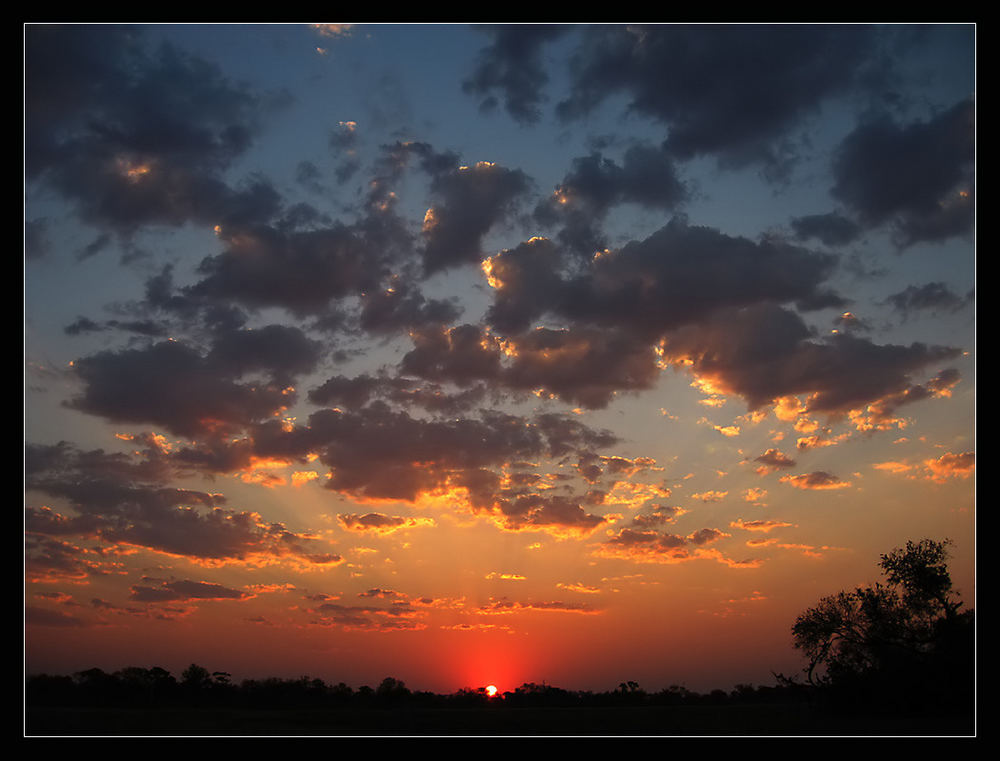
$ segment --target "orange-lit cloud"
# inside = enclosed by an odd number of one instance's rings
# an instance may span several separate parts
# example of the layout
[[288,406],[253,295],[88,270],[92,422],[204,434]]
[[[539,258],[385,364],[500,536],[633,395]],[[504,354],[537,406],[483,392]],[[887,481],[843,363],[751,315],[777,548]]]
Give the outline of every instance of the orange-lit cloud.
[[652,484],[636,483],[628,481],[616,481],[606,495],[602,504],[611,505],[623,505],[631,509],[636,509],[652,500],[670,498],[671,490],[666,487]]
[[961,453],[946,453],[937,458],[927,458],[917,464],[897,461],[888,461],[874,464],[872,468],[897,475],[906,475],[910,478],[921,478],[941,483],[954,478],[968,479],[975,471],[975,453],[970,451]]
[[969,478],[975,470],[975,452],[969,451],[961,453],[947,453],[935,459],[927,459],[923,463],[931,475],[932,480],[942,481],[952,478]]
[[873,464],[872,468],[879,470],[889,472],[895,474],[902,474],[912,471],[913,466],[903,462],[891,461],[887,461],[885,462]]
[[434,526],[435,522],[432,518],[418,517],[391,516],[379,513],[369,513],[365,514],[342,514],[337,517],[344,530],[359,532],[371,532],[379,534],[389,534],[399,531],[416,528]]
[[595,615],[600,614],[604,611],[585,604],[559,601],[519,601],[502,598],[492,600],[476,609],[477,613],[483,615],[502,615],[534,611],[572,613],[576,614]]
[[584,594],[598,594],[602,591],[600,588],[578,583],[564,583],[560,582],[555,585],[559,589]]
[[703,502],[717,502],[721,501],[727,497],[728,491],[709,490],[709,491],[698,493],[692,493],[691,498]]
[[852,433],[848,432],[836,435],[831,434],[829,430],[825,430],[815,434],[798,438],[796,442],[797,449],[801,451],[834,446],[850,438]]
[[349,35],[352,31],[354,24],[346,23],[315,23],[310,25],[319,35],[326,37],[341,37]]
[[746,545],[755,548],[768,547],[797,552],[808,557],[812,557],[816,558],[821,557],[827,552],[840,550],[840,548],[825,546],[820,546],[798,543],[789,543],[781,542],[775,539],[767,538],[769,539],[749,540]]
[[847,488],[851,486],[850,482],[843,481],[831,474],[823,471],[818,471],[814,472],[792,476],[785,476],[779,479],[781,482],[789,484],[797,488],[807,490],[829,490]]
[[523,575],[514,573],[494,572],[490,572],[484,577],[488,580],[517,581],[522,581],[527,578]]
[[729,564],[729,559],[714,549],[710,550],[705,546],[730,535],[717,529],[705,528],[686,536],[664,533],[651,529],[623,528],[615,532],[609,532],[609,538],[594,548],[592,553],[595,557],[624,559],[642,563],[672,564],[686,562],[701,558],[709,558]]
[[732,528],[740,528],[749,531],[757,531],[767,533],[778,528],[784,528],[793,526],[793,524],[784,521],[770,520],[744,520],[741,518],[729,523]]

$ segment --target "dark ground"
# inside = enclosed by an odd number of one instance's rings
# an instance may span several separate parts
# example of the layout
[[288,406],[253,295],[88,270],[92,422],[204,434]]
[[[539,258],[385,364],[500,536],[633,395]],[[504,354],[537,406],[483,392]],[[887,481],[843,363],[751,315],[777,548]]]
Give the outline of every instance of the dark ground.
[[529,707],[494,706],[474,708],[405,707],[378,709],[305,709],[162,708],[154,709],[32,707],[25,715],[25,737],[80,736],[489,736],[754,736],[758,737],[835,736],[975,736],[974,718],[836,716],[801,705],[768,704],[715,706]]

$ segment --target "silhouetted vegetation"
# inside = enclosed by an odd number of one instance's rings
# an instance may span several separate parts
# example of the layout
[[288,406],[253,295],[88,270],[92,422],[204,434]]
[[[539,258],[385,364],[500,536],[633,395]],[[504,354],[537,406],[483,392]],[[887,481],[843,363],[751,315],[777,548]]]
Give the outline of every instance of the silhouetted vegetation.
[[964,610],[954,591],[947,564],[949,542],[925,539],[881,556],[880,566],[887,581],[826,597],[798,617],[793,627],[794,644],[807,656],[806,680],[830,706],[843,710],[918,714],[963,713],[973,711],[975,680],[974,610]]
[[606,692],[572,691],[545,684],[528,683],[491,698],[484,688],[466,688],[447,695],[411,690],[400,680],[387,676],[376,687],[329,683],[312,677],[248,679],[236,684],[229,673],[191,664],[176,678],[163,668],[130,667],[109,674],[95,667],[70,676],[32,675],[26,679],[26,735],[314,734],[499,734],[789,735],[970,734],[974,731],[974,614],[955,598],[947,568],[947,542],[920,541],[882,556],[880,565],[888,582],[826,597],[798,617],[792,629],[795,646],[806,654],[805,682],[775,674],[774,686],[737,685],[730,691],[718,689],[701,694],[676,685],[651,693],[631,679]]
[[68,676],[32,675],[26,680],[26,702],[29,708],[47,706],[154,707],[203,706],[270,709],[358,707],[363,708],[389,708],[411,706],[456,707],[595,707],[705,705],[735,702],[754,703],[778,701],[801,693],[803,687],[791,685],[766,686],[739,685],[731,692],[716,690],[701,695],[678,685],[656,692],[647,692],[631,680],[608,692],[572,691],[545,684],[525,683],[511,691],[490,697],[484,688],[465,688],[451,694],[411,691],[402,681],[387,676],[375,689],[365,685],[355,690],[345,683],[328,684],[321,679],[304,676],[296,679],[247,679],[237,684],[224,672],[213,672],[193,663],[176,679],[164,669],[131,667],[110,673],[94,668]]

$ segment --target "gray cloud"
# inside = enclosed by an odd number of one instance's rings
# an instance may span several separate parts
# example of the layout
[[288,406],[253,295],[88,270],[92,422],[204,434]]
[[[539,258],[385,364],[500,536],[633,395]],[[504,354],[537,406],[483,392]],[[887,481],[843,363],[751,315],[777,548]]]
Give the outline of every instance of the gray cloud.
[[433,177],[431,185],[432,194],[439,200],[428,213],[424,223],[425,244],[422,254],[425,273],[430,274],[452,267],[468,263],[478,263],[485,257],[481,247],[483,237],[493,228],[508,218],[521,198],[525,196],[531,186],[528,176],[519,170],[508,169],[489,163],[481,162],[467,167],[460,167]]
[[485,111],[496,108],[501,97],[508,113],[519,122],[527,124],[537,122],[541,116],[541,105],[544,99],[543,90],[548,78],[542,56],[544,46],[562,35],[567,28],[548,24],[500,25],[482,28],[493,38],[493,43],[481,52],[475,71],[463,84],[464,92],[482,97],[481,106]]
[[[144,348],[102,352],[79,359],[74,364],[75,375],[83,384],[82,392],[66,404],[72,408],[119,422],[152,423],[183,436],[193,436],[220,429],[231,429],[272,415],[288,406],[294,399],[286,388],[295,374],[310,370],[318,360],[319,348],[296,328],[275,326],[257,331],[242,331],[221,337],[205,356],[195,348],[177,341],[163,341]],[[241,380],[248,371],[260,371],[263,379]]]
[[712,320],[673,331],[666,340],[666,356],[675,359],[690,359],[692,372],[714,379],[746,400],[752,408],[767,404],[780,397],[801,394],[810,395],[809,407],[812,412],[837,413],[860,407],[907,388],[911,383],[911,375],[938,363],[957,358],[961,353],[959,349],[914,343],[909,345],[879,345],[865,338],[840,333],[816,339],[796,313],[775,306],[763,305],[716,314]]
[[490,263],[496,291],[490,315],[504,327],[522,328],[546,314],[606,327],[626,328],[653,340],[667,330],[707,318],[720,309],[766,302],[792,302],[808,308],[844,305],[844,300],[824,289],[823,282],[833,271],[838,259],[831,255],[814,252],[775,238],[756,241],[724,234],[711,228],[689,225],[684,218],[676,218],[644,240],[634,241],[605,255],[596,256],[580,274],[545,271],[545,267],[558,268],[562,262],[548,246],[524,246],[492,256]]
[[791,223],[798,240],[805,240],[814,238],[829,246],[843,246],[853,242],[861,236],[863,229],[857,222],[845,216],[835,212],[825,214],[811,215],[795,218]]
[[598,153],[575,159],[572,170],[556,188],[554,193],[535,209],[535,218],[544,223],[562,223],[558,238],[572,250],[588,256],[605,247],[605,239],[599,228],[611,208],[626,203],[635,203],[647,208],[665,210],[675,209],[689,197],[688,189],[679,178],[672,158],[662,149],[643,144],[635,144],[625,151],[621,166]]
[[864,122],[845,138],[834,159],[833,170],[835,179],[832,194],[856,213],[867,226],[891,223],[900,245],[906,246],[921,241],[941,240],[970,232],[973,219],[973,164],[975,157],[974,127],[975,105],[970,98],[925,120],[900,125],[886,116]]
[[742,25],[665,25],[596,25],[585,28],[582,42],[572,58],[572,92],[557,108],[564,119],[578,118],[615,95],[629,97],[629,110],[663,123],[668,129],[665,148],[680,160],[711,154],[727,165],[763,164],[769,172],[780,175],[794,150],[791,143],[795,130],[829,98],[846,93],[851,86],[881,80],[880,29],[870,25],[760,25],[750,32]]
[[906,315],[914,312],[925,311],[933,313],[944,312],[954,312],[969,306],[973,301],[975,295],[971,291],[964,296],[957,295],[943,282],[931,282],[920,286],[909,286],[903,290],[889,296],[885,301],[894,309]]
[[190,580],[178,580],[174,581],[161,581],[157,586],[135,585],[131,587],[130,599],[140,602],[170,602],[194,600],[241,600],[247,598],[248,594],[240,590],[232,589],[216,583]]
[[140,29],[118,25],[29,25],[25,30],[25,164],[29,180],[44,182],[72,201],[85,220],[127,236],[145,224],[179,225],[189,221],[212,224],[274,213],[278,196],[266,183],[253,182],[242,188],[229,187],[221,175],[251,145],[260,120],[276,100],[228,81],[213,65],[166,45],[151,54],[144,53]]

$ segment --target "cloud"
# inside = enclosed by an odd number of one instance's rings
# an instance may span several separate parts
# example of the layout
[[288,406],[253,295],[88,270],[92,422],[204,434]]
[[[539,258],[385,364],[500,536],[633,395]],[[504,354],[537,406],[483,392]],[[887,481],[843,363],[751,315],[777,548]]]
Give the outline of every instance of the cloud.
[[659,374],[653,347],[623,332],[590,328],[555,329],[542,328],[503,340],[477,325],[466,324],[445,328],[440,327],[411,331],[413,346],[399,364],[399,372],[437,382],[447,382],[467,387],[481,381],[494,390],[557,397],[567,403],[588,408],[604,408],[618,391],[635,391],[650,388]]
[[668,564],[685,562],[702,558],[707,558],[726,563],[731,562],[715,550],[702,548],[707,545],[729,536],[718,529],[706,528],[694,532],[687,536],[665,533],[652,529],[641,529],[626,527],[614,532],[609,532],[609,538],[595,547],[593,553],[596,557],[624,559],[642,563],[659,563]]
[[92,577],[103,576],[117,570],[113,560],[85,547],[78,546],[70,542],[45,535],[45,525],[40,526],[29,510],[26,521],[25,550],[25,578],[32,583],[59,581],[82,582]]
[[825,471],[813,471],[815,472],[791,476],[785,476],[780,478],[781,482],[789,484],[797,488],[805,490],[833,490],[851,487],[851,482],[842,481],[837,477]]
[[659,375],[655,353],[649,345],[635,339],[626,332],[583,328],[553,329],[539,327],[507,342],[505,349],[513,357],[498,378],[504,386],[525,391],[538,390],[569,403],[592,409],[606,407],[618,391],[637,391],[651,388]]
[[448,328],[436,327],[412,331],[411,336],[414,346],[401,360],[398,370],[404,375],[412,375],[432,381],[445,381],[466,387],[477,381],[495,379],[499,374],[501,363],[501,350],[498,341],[477,325],[464,324]]
[[217,336],[206,359],[209,364],[231,377],[241,377],[247,374],[262,371],[277,384],[290,384],[298,375],[310,373],[317,365],[324,349],[319,342],[309,339],[300,329],[290,326],[274,324],[255,329],[228,331]]
[[325,37],[340,38],[350,36],[353,32],[354,24],[346,23],[315,23],[310,25],[319,35]]
[[370,236],[363,229],[337,223],[331,226],[302,229],[284,229],[274,225],[221,226],[219,234],[225,245],[223,253],[205,258],[199,266],[200,281],[186,289],[187,294],[200,300],[229,301],[254,309],[273,307],[283,308],[297,316],[326,315],[338,300],[381,288],[382,281],[390,275],[396,249],[395,244],[378,235]]
[[705,503],[722,501],[728,495],[727,491],[710,490],[702,493],[692,493],[691,498]]
[[335,603],[323,603],[311,611],[318,616],[317,624],[325,626],[338,626],[346,630],[377,631],[417,630],[425,628],[425,624],[419,621],[411,620],[417,613],[407,602],[402,602],[386,608],[371,606],[348,606]]
[[771,531],[780,528],[786,528],[795,525],[784,521],[772,520],[765,520],[761,519],[748,521],[741,518],[730,523],[730,527],[737,528],[749,531],[769,533]]
[[590,535],[599,528],[608,523],[608,519],[602,516],[586,513],[576,500],[560,496],[524,495],[511,498],[498,498],[493,511],[498,526],[507,531],[543,531],[561,537],[569,537],[582,538]]
[[793,467],[796,462],[775,448],[770,448],[753,460],[762,464],[756,469],[759,474],[763,475],[777,469]]
[[359,514],[341,514],[337,518],[345,530],[360,532],[370,532],[378,534],[388,534],[419,527],[434,526],[435,522],[432,518],[393,516],[377,513],[368,513],[363,515]]
[[[295,328],[274,326],[260,331],[245,331],[220,338],[209,353],[203,355],[194,347],[178,341],[162,341],[143,348],[105,351],[79,359],[74,364],[75,377],[83,384],[83,391],[67,403],[69,407],[118,422],[155,424],[184,437],[237,429],[252,422],[270,418],[284,410],[295,400],[289,384],[293,375],[311,369],[318,359],[318,348]],[[263,371],[263,381],[241,379],[248,371]]]
[[[42,536],[79,536],[121,547],[141,548],[168,555],[184,557],[207,566],[238,562],[262,564],[281,560],[309,565],[332,565],[341,559],[311,535],[293,532],[279,522],[267,522],[258,513],[227,508],[224,495],[164,486],[136,478],[141,473],[153,474],[132,463],[134,458],[100,452],[81,452],[67,445],[52,448],[42,447],[39,453],[28,455],[25,489],[67,500],[75,515],[67,517],[46,509],[27,507],[26,522],[28,530]],[[75,549],[68,557],[65,550],[55,557],[55,542],[45,539],[38,544],[47,550],[46,566],[66,565],[71,559],[77,572],[91,566],[85,550]]]
[[669,130],[665,148],[680,160],[713,155],[726,165],[739,166],[757,162],[773,174],[782,174],[793,149],[790,144],[794,131],[828,99],[846,93],[850,87],[880,80],[879,38],[882,33],[875,26],[801,25],[765,25],[755,27],[750,34],[740,25],[588,25],[571,60],[571,94],[557,106],[563,119],[577,119],[612,97],[628,97],[628,110],[661,123]]
[[900,126],[886,115],[862,123],[844,139],[835,156],[833,166],[834,177],[833,196],[854,211],[866,226],[892,225],[898,243],[905,247],[921,241],[936,241],[971,232],[974,208],[972,174],[975,155],[974,132],[975,107],[971,97],[926,120]]
[[840,333],[816,339],[800,317],[791,311],[769,304],[715,314],[711,320],[671,332],[664,341],[664,360],[673,364],[687,366],[696,377],[708,379],[720,392],[742,396],[753,409],[804,393],[808,398],[804,412],[833,414],[848,412],[902,391],[912,385],[911,374],[960,355],[959,349],[914,343],[908,345],[876,344],[866,338]]
[[890,461],[876,463],[871,466],[876,469],[896,474],[906,473],[912,470],[912,466],[904,462]]
[[634,203],[646,208],[667,211],[677,208],[689,197],[689,191],[679,177],[671,157],[660,148],[636,143],[625,150],[621,166],[597,152],[574,159],[572,169],[549,197],[536,206],[534,217],[543,224],[560,224],[559,240],[575,253],[588,256],[606,247],[606,241],[600,227],[607,214],[616,206],[627,203]]
[[151,602],[155,603],[197,600],[244,600],[254,596],[240,590],[229,588],[219,584],[210,582],[187,580],[179,580],[173,581],[159,580],[155,586],[135,585],[131,587],[130,599],[139,602]]
[[[494,282],[496,306],[490,316],[503,316],[505,326],[524,326],[546,314],[587,325],[627,329],[651,342],[671,330],[705,320],[721,310],[767,303],[796,303],[810,307],[842,305],[843,301],[823,288],[822,282],[832,274],[837,260],[832,255],[813,252],[777,239],[754,241],[724,234],[711,228],[689,225],[684,218],[676,217],[644,240],[628,242],[622,248],[595,256],[580,274],[546,277],[544,290],[536,285],[530,293],[522,289],[534,282],[541,264],[523,250],[505,251],[491,258],[490,275],[496,273]],[[543,250],[544,262],[558,267],[560,261],[550,252]],[[518,272],[530,262],[531,271]]]
[[409,283],[393,276],[388,287],[377,290],[367,291],[361,294],[361,309],[359,317],[359,324],[362,329],[371,333],[395,333],[411,329],[419,329],[424,326],[437,326],[451,323],[461,315],[461,309],[452,301],[426,298]]
[[457,392],[436,383],[425,383],[409,378],[385,375],[374,376],[363,374],[352,378],[344,376],[333,376],[309,392],[308,399],[315,404],[325,406],[361,407],[374,400],[379,399],[410,408],[422,408],[431,412],[451,416],[467,412],[485,400],[488,392],[485,384],[478,384]]
[[563,253],[559,246],[552,241],[542,237],[535,237],[511,249],[506,249],[495,255],[485,258],[481,264],[488,283],[493,289],[493,300],[488,310],[486,321],[503,334],[521,333],[531,327],[534,320],[548,309],[557,309],[562,292],[565,287],[561,271],[563,266]]
[[[455,419],[428,419],[416,417],[379,401],[357,410],[327,409],[312,413],[307,424],[285,425],[270,423],[253,428],[252,432],[256,456],[296,459],[314,453],[330,470],[325,486],[360,501],[400,500],[416,503],[424,499],[440,501],[452,507],[491,507],[502,489],[499,469],[507,463],[543,458],[560,458],[613,444],[614,437],[563,416],[548,413],[525,417],[484,410],[478,415]],[[544,503],[529,509],[530,517],[515,510],[510,517],[535,524],[559,522],[553,515],[567,516],[578,525],[582,519],[565,505]]]
[[631,523],[632,526],[642,529],[651,529],[674,521],[679,517],[687,513],[687,511],[677,506],[656,506],[647,514],[639,514],[634,516]]
[[797,238],[803,240],[814,238],[819,240],[827,246],[843,246],[855,241],[862,235],[863,229],[857,222],[839,213],[832,212],[825,214],[810,215],[794,218],[791,223]]
[[549,601],[516,601],[506,598],[502,598],[481,606],[475,610],[478,614],[487,615],[499,615],[531,611],[558,612],[584,614],[599,614],[604,611],[587,604],[567,602],[557,600]]
[[931,313],[952,312],[958,311],[973,303],[974,295],[971,291],[964,296],[960,296],[952,292],[946,284],[941,282],[932,282],[919,286],[912,285],[887,297],[886,301],[892,308],[905,315],[918,311],[926,311]]
[[123,25],[29,25],[25,30],[25,166],[29,182],[43,182],[74,203],[83,220],[127,236],[145,225],[209,224],[273,212],[275,196],[265,185],[255,184],[233,189],[223,179],[223,173],[251,146],[261,120],[279,100],[228,81],[214,65],[164,44],[151,54],[144,53],[141,29]]
[[529,177],[519,170],[506,169],[490,162],[481,161],[471,166],[462,166],[432,177],[431,192],[439,201],[426,212],[423,227],[424,246],[422,256],[425,274],[432,274],[453,267],[469,263],[478,263],[483,259],[482,238],[495,226],[507,219],[518,201],[530,188]]
[[966,479],[971,477],[975,469],[975,453],[971,451],[959,453],[946,453],[936,458],[927,458],[916,464],[909,463],[904,461],[887,461],[873,464],[873,468],[896,475],[904,475],[908,478],[921,478],[940,483],[944,483],[951,479]]
[[542,55],[544,45],[559,38],[566,31],[566,27],[546,24],[506,25],[479,27],[485,33],[491,36],[493,42],[481,51],[475,70],[462,84],[463,91],[481,98],[481,108],[487,111],[495,109],[501,99],[509,115],[520,123],[531,124],[541,119],[540,106],[544,99],[542,91],[548,80]]
[[953,367],[940,372],[922,384],[913,384],[896,393],[890,394],[868,405],[862,410],[851,411],[851,420],[859,431],[884,430],[896,427],[901,428],[907,426],[907,421],[896,416],[900,407],[933,398],[951,397],[954,388],[961,380],[960,373]]
[[946,453],[935,459],[928,459],[923,463],[930,473],[933,480],[944,481],[950,478],[969,478],[975,469],[975,452],[968,451],[960,453]]

